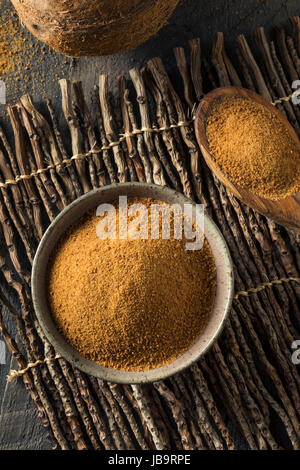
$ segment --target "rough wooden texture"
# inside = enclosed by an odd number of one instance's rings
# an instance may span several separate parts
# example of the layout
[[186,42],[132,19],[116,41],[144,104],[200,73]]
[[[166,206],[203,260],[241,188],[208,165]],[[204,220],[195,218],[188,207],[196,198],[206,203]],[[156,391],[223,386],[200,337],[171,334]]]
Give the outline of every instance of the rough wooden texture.
[[[274,286],[235,301],[228,323],[220,339],[202,360],[188,370],[162,383],[144,386],[116,386],[97,381],[74,369],[62,360],[33,370],[23,378],[38,410],[39,416],[53,448],[85,448],[122,449],[126,448],[231,449],[244,446],[253,449],[300,448],[300,380],[297,368],[291,361],[291,342],[299,337],[299,285],[293,282]],[[168,184],[181,190],[205,203],[208,211],[217,223],[226,239],[234,261],[236,290],[246,290],[271,280],[289,276],[300,277],[299,236],[277,226],[235,199],[211,173],[205,165],[196,143],[193,127],[188,127],[162,132],[153,143],[144,133],[133,137],[102,155],[107,178],[126,179],[145,161],[152,163],[149,152],[159,161]],[[72,185],[64,187],[64,173],[36,179],[29,184],[18,183],[21,197],[9,187],[1,203],[1,233],[0,260],[3,288],[11,287],[17,293],[20,303],[18,312],[1,296],[11,314],[4,317],[4,325],[15,323],[19,340],[17,345],[11,337],[11,332],[4,329],[4,336],[20,368],[25,362],[54,354],[39,328],[32,310],[28,280],[31,252],[25,245],[27,238],[23,234],[33,233],[33,249],[46,227],[58,211],[60,204],[64,206],[95,183],[102,184],[103,173],[88,164],[78,166],[73,162],[67,167]],[[271,99],[279,97],[271,77],[261,65],[261,55],[250,49],[249,44],[241,37],[239,53],[225,51],[222,36],[218,35],[212,61],[206,50],[206,58],[201,61],[199,42],[191,45],[192,59],[177,51],[184,87],[178,89],[172,84],[173,72],[169,77],[161,60],[152,60],[141,75],[146,88],[152,125],[173,124],[188,116],[192,96],[200,97],[214,86],[241,83]],[[70,141],[56,117],[59,111],[49,103],[50,116],[34,104],[52,130],[43,142],[41,131],[41,120],[35,119],[31,107],[20,113],[20,106],[10,109],[17,146],[16,156],[2,133],[3,157],[16,177],[26,157],[30,169],[38,166],[37,158],[50,152],[52,135],[62,158],[72,155]],[[110,142],[136,123],[139,128],[142,120],[137,109],[131,105],[137,99],[132,82],[122,83],[121,110],[111,99],[112,84],[102,77],[100,81],[95,77],[94,84],[101,84],[94,97],[92,111],[97,110],[95,135],[99,142]],[[294,72],[299,60],[299,21],[293,17],[294,30],[290,41],[280,33],[280,48],[275,41],[272,59],[275,67],[271,73],[282,77]],[[76,95],[68,86],[69,114],[77,128],[71,130],[74,149],[91,143],[92,136],[88,117],[81,98],[81,110],[76,107]],[[27,130],[33,130],[37,138],[32,147]],[[286,60],[285,40],[294,66]],[[300,124],[298,113],[294,110],[292,124]],[[196,68],[203,73],[203,81],[195,78]],[[137,155],[130,168],[127,156]],[[140,75],[135,84],[141,92]],[[65,198],[58,197],[63,187]],[[5,260],[3,254],[6,250],[10,259]],[[26,210],[20,214],[20,203]],[[147,171],[139,171],[141,179]],[[124,94],[124,87],[132,91]]]

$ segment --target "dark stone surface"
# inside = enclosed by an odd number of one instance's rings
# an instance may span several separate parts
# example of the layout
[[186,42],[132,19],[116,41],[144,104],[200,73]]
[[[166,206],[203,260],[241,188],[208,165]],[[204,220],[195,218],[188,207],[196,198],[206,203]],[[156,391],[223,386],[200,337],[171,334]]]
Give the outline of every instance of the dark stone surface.
[[[216,31],[224,31],[227,48],[231,50],[235,48],[235,37],[242,32],[250,39],[250,43],[255,47],[251,36],[255,28],[264,25],[270,34],[273,25],[287,23],[288,17],[300,13],[299,0],[215,0],[211,1],[199,0],[183,0],[166,26],[154,37],[133,51],[109,57],[97,58],[81,58],[74,61],[50,52],[40,56],[41,61],[34,60],[28,72],[29,78],[26,86],[22,82],[14,84],[14,90],[8,94],[8,103],[13,102],[17,96],[26,91],[31,92],[36,102],[42,100],[46,92],[52,99],[56,107],[60,108],[59,99],[59,88],[53,75],[63,69],[71,78],[84,80],[85,89],[89,91],[97,81],[99,73],[108,73],[113,75],[124,74],[128,77],[128,71],[131,67],[144,65],[147,60],[158,55],[162,57],[169,70],[175,73],[175,62],[172,52],[173,47],[181,45],[186,46],[189,39],[200,36],[202,43],[202,50],[204,55],[209,55]],[[0,365],[0,449],[47,449],[51,447],[45,437],[34,406],[20,379],[11,384],[7,384],[6,377],[10,367],[14,368],[7,353],[7,365]],[[45,85],[41,88],[38,83],[40,70],[45,78]],[[2,0],[0,11],[7,9],[9,4],[9,0]],[[2,124],[6,124],[6,118],[2,108],[0,112]]]

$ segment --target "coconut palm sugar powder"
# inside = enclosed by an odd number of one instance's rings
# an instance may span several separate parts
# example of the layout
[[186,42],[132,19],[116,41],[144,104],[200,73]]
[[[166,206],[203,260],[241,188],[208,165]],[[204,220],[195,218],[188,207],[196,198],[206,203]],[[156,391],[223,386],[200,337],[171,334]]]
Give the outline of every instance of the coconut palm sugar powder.
[[260,196],[274,200],[285,198],[300,190],[300,158],[299,149],[278,117],[260,104],[247,99],[233,96],[220,99],[214,103],[207,119],[206,132],[211,152],[217,163],[228,178],[242,188],[250,190]]
[[[216,268],[210,247],[206,239],[202,250],[186,251],[185,239],[180,240],[174,239],[171,231],[171,239],[110,239],[102,240],[97,237],[96,229],[99,219],[93,211],[82,218],[66,232],[58,244],[49,262],[48,271],[48,298],[53,317],[59,329],[71,345],[77,349],[82,355],[104,366],[130,371],[147,370],[168,364],[183,353],[199,338],[207,323],[213,307],[216,285]],[[149,207],[150,203],[158,202],[150,199],[138,199]],[[135,201],[128,199],[128,206]]]

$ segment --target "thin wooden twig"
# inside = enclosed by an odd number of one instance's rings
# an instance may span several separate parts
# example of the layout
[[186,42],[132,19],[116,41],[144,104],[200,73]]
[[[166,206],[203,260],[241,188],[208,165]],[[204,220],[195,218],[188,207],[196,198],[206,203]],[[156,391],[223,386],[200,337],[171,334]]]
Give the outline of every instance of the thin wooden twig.
[[136,401],[144,418],[153,439],[154,444],[156,450],[166,450],[170,448],[170,445],[168,437],[163,431],[162,429],[158,428],[153,418],[151,410],[151,402],[149,402],[149,397],[148,399],[147,394],[143,393],[142,386],[132,385],[131,387]]
[[[137,95],[136,99],[138,103],[140,112],[141,120],[141,125],[142,129],[147,129],[151,128],[151,122],[148,101],[147,94],[144,82],[141,73],[137,68],[134,68],[129,71]],[[153,140],[152,132],[145,131],[143,136],[146,148],[152,165],[153,179],[154,183],[165,186],[166,184],[163,167],[160,161],[156,155],[156,151]]]
[[[91,114],[86,102],[83,91],[82,82],[76,82],[73,83],[76,99],[76,103],[82,115],[86,128],[88,139],[89,145],[91,149],[99,147],[96,136]],[[94,154],[92,156],[93,160],[96,170],[96,176],[99,182],[100,186],[106,185],[106,180],[103,161],[100,153]]]
[[255,78],[256,84],[260,94],[267,100],[272,101],[270,93],[267,87],[261,72],[253,55],[246,39],[244,35],[241,34],[236,38],[238,43],[240,52],[244,60],[253,74]]
[[[62,100],[62,107],[65,118],[69,128],[71,137],[72,145],[72,155],[77,155],[83,153],[82,148],[82,143],[80,134],[79,123],[76,115],[73,108],[72,101],[72,86],[70,81],[66,79],[60,79],[59,82],[61,90]],[[86,169],[86,163],[80,159],[75,161],[76,167],[84,193],[88,192],[92,188],[87,178]]]
[[[55,164],[57,168],[50,170],[50,171],[53,182],[64,204],[68,201],[63,199],[66,197],[74,201],[75,193],[72,181],[69,176],[67,167],[61,163],[62,159],[62,155],[54,134],[48,122],[40,112],[34,107],[32,97],[28,94],[22,96],[20,100],[27,112],[31,115],[33,123],[39,135],[44,152],[45,154],[46,146],[49,145],[48,159],[49,163]],[[62,181],[65,188],[64,192],[58,182],[57,183],[56,173],[58,173],[59,177]]]
[[128,152],[129,157],[132,161],[134,165],[137,176],[139,181],[144,182],[146,181],[145,173],[144,168],[136,147],[135,138],[130,135],[132,131],[132,127],[127,106],[125,98],[126,94],[126,78],[122,75],[118,77],[119,91],[119,97],[124,128],[124,132],[126,136],[126,141]]
[[[167,75],[161,60],[162,59],[157,58],[149,60],[147,65],[152,74],[157,86],[160,91],[168,112],[171,125],[179,121],[186,122],[187,120],[183,107]],[[184,140],[188,147],[191,159],[191,165],[195,171],[193,174],[194,185],[196,194],[199,199],[201,198],[201,177],[199,169],[199,152],[195,141],[189,126],[179,128]],[[179,152],[182,148],[182,143],[178,129],[174,129],[172,134],[175,138],[179,151],[178,153],[172,152],[173,157],[175,157],[174,163],[180,175],[182,185],[188,197],[193,198],[193,190],[187,167],[187,163],[182,156],[184,152]]]
[[[192,110],[195,104],[196,99],[193,92],[192,81],[190,73],[190,70],[188,65],[183,47],[174,47],[174,53],[178,69],[182,78],[183,83],[184,87],[184,94],[185,100],[190,110]],[[195,54],[193,58],[195,61]],[[198,74],[200,71],[198,69]],[[201,72],[200,75],[201,78]]]
[[[27,162],[25,145],[24,136],[18,112],[17,108],[9,106],[7,108],[14,134],[15,142],[15,147],[16,157],[18,164],[18,169],[19,174],[30,174],[30,168]],[[43,226],[41,208],[41,204],[37,196],[36,191],[30,179],[24,179],[24,186],[28,196],[30,202],[32,206],[33,217],[36,229],[39,236],[41,237],[43,233]]]
[[[113,126],[111,115],[109,107],[108,90],[108,75],[99,75],[99,96],[104,126],[106,137],[109,143],[117,142],[117,139]],[[113,152],[115,160],[118,170],[118,178],[119,182],[123,182],[127,181],[127,173],[128,169],[126,163],[122,150],[120,146],[113,146]]]
[[293,16],[295,17],[291,17],[290,20],[293,26],[294,37],[295,39],[295,43],[299,57],[300,55],[300,17],[298,16]]
[[[68,156],[61,134],[58,123],[52,103],[50,99],[47,99],[46,101],[49,112],[51,119],[54,134],[55,138],[57,144],[63,160],[67,160]],[[65,166],[67,173],[67,179],[69,174],[69,176],[75,192],[75,194],[78,198],[82,193],[82,189],[77,175],[72,163]],[[73,191],[71,190],[69,194],[73,201]]]

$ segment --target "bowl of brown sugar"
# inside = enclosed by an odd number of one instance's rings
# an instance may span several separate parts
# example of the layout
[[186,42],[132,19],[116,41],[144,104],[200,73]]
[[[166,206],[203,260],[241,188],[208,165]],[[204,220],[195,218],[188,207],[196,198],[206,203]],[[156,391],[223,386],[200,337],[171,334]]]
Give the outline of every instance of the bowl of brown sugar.
[[141,183],[124,183],[107,186],[84,195],[65,208],[50,225],[40,243],[34,260],[32,274],[32,295],[35,312],[46,337],[58,353],[76,367],[89,374],[115,383],[145,383],[159,380],[179,372],[200,358],[213,343],[220,333],[230,308],[233,294],[233,276],[231,258],[226,244],[219,230],[203,209],[180,193],[166,187]]

